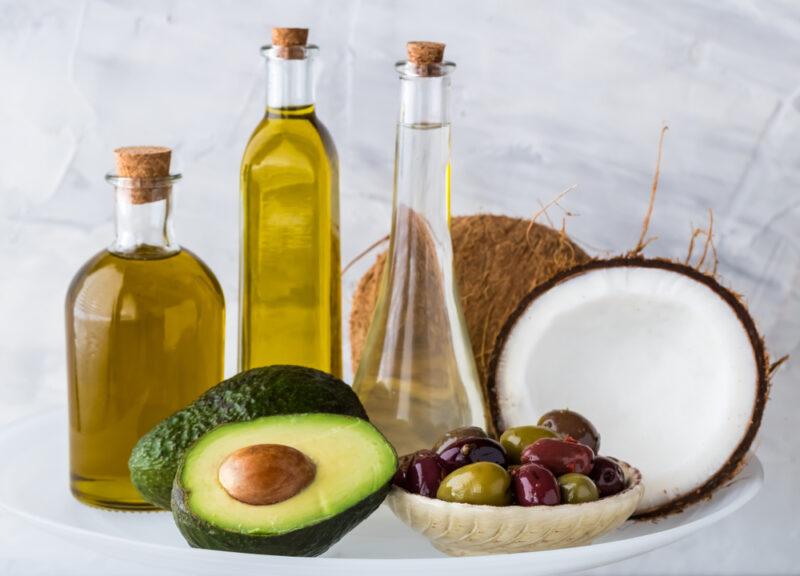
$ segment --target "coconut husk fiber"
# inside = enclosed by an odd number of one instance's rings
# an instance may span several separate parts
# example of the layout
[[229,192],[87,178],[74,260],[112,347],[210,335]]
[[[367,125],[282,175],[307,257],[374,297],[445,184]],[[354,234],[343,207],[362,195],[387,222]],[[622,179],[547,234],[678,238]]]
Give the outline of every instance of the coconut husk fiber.
[[[463,312],[469,333],[478,371],[482,384],[486,384],[489,361],[495,340],[506,320],[525,296],[535,287],[563,270],[590,260],[589,256],[563,232],[528,220],[498,215],[480,214],[476,215],[453,217],[451,226],[454,254],[454,267]],[[386,259],[386,251],[377,256],[374,264],[361,278],[354,293],[349,325],[353,371],[356,371],[378,296],[380,281]]]

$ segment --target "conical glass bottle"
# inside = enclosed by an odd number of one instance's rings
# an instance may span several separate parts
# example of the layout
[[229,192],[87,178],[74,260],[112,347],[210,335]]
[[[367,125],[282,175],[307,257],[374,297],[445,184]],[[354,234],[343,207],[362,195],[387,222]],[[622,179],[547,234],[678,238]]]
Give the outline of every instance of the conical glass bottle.
[[181,176],[169,174],[170,149],[154,147],[130,147],[117,150],[117,174],[106,177],[116,190],[116,237],[111,245],[89,260],[74,277],[66,297],[66,319],[71,488],[74,495],[84,503],[108,508],[134,510],[154,508],[143,500],[130,481],[127,463],[134,444],[158,422],[185,406],[223,378],[224,332],[224,297],[217,279],[202,261],[175,241],[172,224],[172,186]]
[[248,142],[241,165],[242,228],[240,290],[239,366],[242,370],[270,364],[295,364],[316,368],[341,377],[341,330],[338,163],[336,151],[329,133],[316,116],[312,67],[317,48],[306,43],[308,29],[276,28],[273,32],[273,44],[261,50],[267,61],[267,111]]
[[445,432],[461,426],[487,426],[487,416],[468,336],[460,308],[452,265],[452,246],[449,228],[450,206],[450,85],[454,64],[442,61],[444,44],[412,41],[408,46],[409,60],[397,64],[401,89],[400,117],[397,127],[393,213],[390,247],[376,308],[354,382],[354,387],[374,423],[380,428],[401,454],[430,446]]

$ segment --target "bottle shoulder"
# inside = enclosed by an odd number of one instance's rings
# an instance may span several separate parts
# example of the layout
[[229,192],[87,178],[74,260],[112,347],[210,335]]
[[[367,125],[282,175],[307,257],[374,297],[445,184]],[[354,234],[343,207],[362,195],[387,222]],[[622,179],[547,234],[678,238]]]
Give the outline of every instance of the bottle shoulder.
[[317,119],[316,124],[317,129],[320,134],[320,137],[328,153],[328,155],[334,164],[338,164],[338,153],[333,139],[327,127],[321,121]]
[[315,113],[301,116],[275,117],[267,114],[256,127],[249,138],[243,157],[242,168],[244,169],[253,164],[257,164],[268,156],[304,156],[316,162],[323,155],[333,167],[338,163],[338,154],[332,138],[326,126],[317,117]]
[[216,276],[202,260],[189,250],[182,248],[179,252],[164,258],[129,258],[117,255],[105,250],[98,253],[81,268],[71,282],[67,296],[67,307],[79,300],[91,300],[99,305],[102,301],[110,304],[123,298],[140,299],[161,303],[166,307],[190,300],[213,301],[224,308],[224,295]]
[[73,276],[68,287],[67,296],[68,301],[78,292],[82,289],[85,282],[95,274],[98,269],[102,268],[109,252],[105,249],[96,253],[83,264]]
[[219,294],[220,298],[224,301],[223,291],[220,283],[212,269],[208,266],[202,258],[188,248],[182,247],[181,252],[187,260],[191,262],[196,269],[198,275],[204,277],[215,293]]

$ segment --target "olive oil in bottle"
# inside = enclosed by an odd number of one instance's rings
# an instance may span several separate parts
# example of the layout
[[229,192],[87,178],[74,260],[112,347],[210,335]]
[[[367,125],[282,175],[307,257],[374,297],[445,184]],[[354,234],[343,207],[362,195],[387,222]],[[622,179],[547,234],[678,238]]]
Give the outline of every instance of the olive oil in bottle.
[[477,426],[488,429],[489,423],[470,345],[459,303],[452,264],[452,245],[449,230],[450,206],[450,122],[449,90],[454,64],[442,61],[444,44],[412,41],[408,46],[409,60],[397,65],[401,88],[400,118],[397,127],[393,216],[390,245],[378,300],[353,386],[375,425],[385,434],[401,455],[430,446],[445,432],[461,426]]
[[307,29],[275,28],[273,32],[273,45],[263,48],[268,70],[267,113],[252,135],[244,154],[241,170],[242,222],[240,301],[239,365],[242,370],[270,364],[298,364],[341,375],[339,216],[338,161],[332,139],[315,114],[312,62],[318,48],[306,44]]
[[76,498],[87,504],[116,509],[151,509],[130,482],[127,461],[135,442],[161,420],[194,400],[197,396],[222,379],[224,346],[224,298],[218,281],[202,261],[174,241],[171,219],[172,185],[181,176],[169,174],[170,150],[154,146],[117,149],[117,174],[106,177],[116,188],[116,237],[112,245],[89,260],[75,276],[69,288],[66,303],[66,326],[68,359],[71,489]]

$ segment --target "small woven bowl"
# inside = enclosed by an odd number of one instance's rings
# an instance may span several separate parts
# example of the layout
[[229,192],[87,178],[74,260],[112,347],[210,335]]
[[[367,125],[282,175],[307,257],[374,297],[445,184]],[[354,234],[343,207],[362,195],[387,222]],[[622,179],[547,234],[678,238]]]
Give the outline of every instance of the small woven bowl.
[[527,552],[578,546],[590,543],[593,539],[618,527],[632,515],[644,493],[640,471],[621,461],[627,485],[622,492],[590,503],[527,507],[517,506],[498,507],[447,502],[412,494],[394,486],[387,499],[388,504],[397,517],[407,525],[429,538],[435,548],[451,556],[463,556]]

